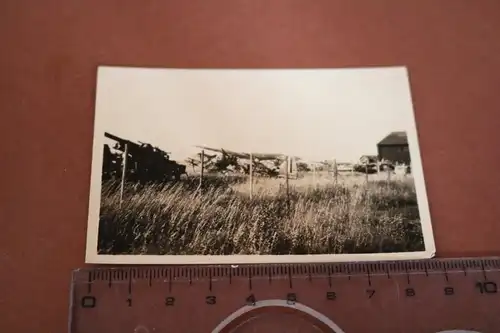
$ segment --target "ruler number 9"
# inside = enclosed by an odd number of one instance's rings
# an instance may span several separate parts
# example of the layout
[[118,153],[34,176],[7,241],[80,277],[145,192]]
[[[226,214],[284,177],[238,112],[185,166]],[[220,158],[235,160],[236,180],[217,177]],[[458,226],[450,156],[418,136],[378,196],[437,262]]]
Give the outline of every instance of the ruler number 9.
[[405,293],[407,297],[412,297],[416,295],[415,290],[412,288],[407,288],[406,290],[405,288]]

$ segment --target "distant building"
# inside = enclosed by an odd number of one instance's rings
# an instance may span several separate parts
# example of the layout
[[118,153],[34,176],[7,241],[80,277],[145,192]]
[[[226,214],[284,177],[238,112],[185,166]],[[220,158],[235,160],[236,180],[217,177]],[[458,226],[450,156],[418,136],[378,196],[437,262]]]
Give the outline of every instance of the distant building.
[[411,159],[407,137],[406,132],[392,132],[377,144],[378,154],[378,158],[381,160],[386,160],[390,161],[394,163],[404,163],[409,166]]
[[359,162],[361,164],[370,164],[377,163],[378,159],[378,157],[374,155],[364,155],[360,157]]

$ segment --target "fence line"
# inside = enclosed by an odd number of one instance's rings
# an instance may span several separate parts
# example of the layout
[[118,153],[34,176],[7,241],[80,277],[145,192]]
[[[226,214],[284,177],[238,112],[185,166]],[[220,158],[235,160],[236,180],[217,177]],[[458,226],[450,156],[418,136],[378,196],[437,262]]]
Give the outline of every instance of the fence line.
[[120,208],[121,206],[123,201],[124,189],[126,174],[127,167],[128,151],[128,143],[125,143],[124,147],[123,160],[122,172],[120,188]]

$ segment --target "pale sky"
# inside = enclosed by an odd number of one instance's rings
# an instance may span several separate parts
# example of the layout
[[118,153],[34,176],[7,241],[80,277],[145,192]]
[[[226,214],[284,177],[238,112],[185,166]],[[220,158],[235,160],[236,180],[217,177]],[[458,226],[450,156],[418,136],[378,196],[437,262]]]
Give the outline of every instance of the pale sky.
[[362,154],[377,155],[376,144],[392,131],[414,131],[414,120],[407,72],[404,67],[394,67],[363,69],[273,70],[241,70],[149,69],[114,67],[101,67],[98,72],[95,135],[102,138],[105,131],[130,140],[150,143],[172,153],[171,158],[180,161],[200,151],[194,145],[202,145],[244,152],[288,154],[315,161],[336,158],[339,162],[358,160]]

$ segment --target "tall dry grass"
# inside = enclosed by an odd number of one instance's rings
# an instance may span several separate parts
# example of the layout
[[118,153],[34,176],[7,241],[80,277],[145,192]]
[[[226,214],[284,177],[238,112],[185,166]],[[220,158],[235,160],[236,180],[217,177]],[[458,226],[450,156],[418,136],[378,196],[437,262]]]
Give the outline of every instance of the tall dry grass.
[[114,183],[103,183],[98,243],[98,253],[103,254],[174,254],[193,255],[262,254],[322,254],[400,252],[424,250],[415,189],[412,178],[405,181],[390,181],[353,182],[341,184],[324,183],[314,186],[291,181],[289,202],[281,179],[258,179],[254,185],[255,193],[252,199],[247,194],[249,187],[241,178],[212,177],[206,180],[201,192],[194,191],[198,181],[192,180],[167,186],[148,186],[140,188],[128,184],[123,202],[120,207],[118,185]]

